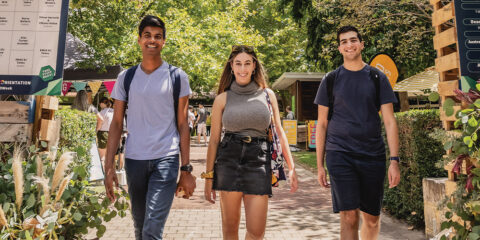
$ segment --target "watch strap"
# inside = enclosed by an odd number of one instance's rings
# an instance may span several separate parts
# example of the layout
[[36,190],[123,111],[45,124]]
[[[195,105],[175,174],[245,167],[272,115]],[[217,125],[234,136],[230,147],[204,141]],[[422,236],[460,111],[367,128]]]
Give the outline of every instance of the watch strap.
[[401,159],[397,156],[392,156],[388,159],[391,161],[395,161],[399,162],[400,160]]
[[187,164],[180,167],[180,169],[181,171],[192,172],[193,168],[194,167],[190,164]]

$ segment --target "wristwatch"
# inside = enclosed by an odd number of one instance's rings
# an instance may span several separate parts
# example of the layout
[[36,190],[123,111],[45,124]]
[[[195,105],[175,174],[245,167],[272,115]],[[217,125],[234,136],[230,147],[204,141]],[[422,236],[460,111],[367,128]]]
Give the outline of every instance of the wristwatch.
[[187,164],[182,166],[181,165],[180,170],[183,171],[188,172],[192,172],[193,170],[193,166],[191,164]]
[[391,161],[395,161],[399,162],[400,160],[401,159],[397,156],[392,156],[388,159]]

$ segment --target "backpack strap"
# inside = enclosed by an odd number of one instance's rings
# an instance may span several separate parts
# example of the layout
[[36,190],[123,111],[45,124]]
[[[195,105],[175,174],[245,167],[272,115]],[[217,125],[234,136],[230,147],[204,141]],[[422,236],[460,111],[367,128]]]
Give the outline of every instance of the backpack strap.
[[127,71],[125,75],[124,82],[124,89],[126,93],[126,101],[128,104],[129,95],[129,91],[131,83],[135,74],[136,70],[138,66],[139,65],[135,65],[131,67],[130,67]]
[[381,72],[379,69],[370,66],[370,78],[373,82],[375,86],[376,96],[376,103],[377,110],[380,110],[380,76]]
[[335,81],[338,74],[339,68],[336,69],[326,74],[324,78],[327,82],[327,87],[328,105],[329,109],[328,110],[328,115],[327,120],[331,120],[333,114],[334,98],[333,91],[334,81]]
[[177,118],[179,99],[180,92],[181,86],[181,81],[179,71],[177,71],[178,68],[172,65],[169,65],[169,68],[170,78],[172,82],[173,90],[174,109],[175,117],[175,126],[177,126]]
[[[177,115],[179,99],[180,91],[181,87],[181,83],[179,71],[177,71],[178,68],[171,65],[168,66],[169,70],[170,78],[172,82],[173,90],[174,109],[175,117],[175,126],[177,123]],[[127,107],[128,109],[129,90],[138,65],[136,65],[129,68],[126,73],[124,81],[124,89],[126,93],[127,98],[126,96]]]

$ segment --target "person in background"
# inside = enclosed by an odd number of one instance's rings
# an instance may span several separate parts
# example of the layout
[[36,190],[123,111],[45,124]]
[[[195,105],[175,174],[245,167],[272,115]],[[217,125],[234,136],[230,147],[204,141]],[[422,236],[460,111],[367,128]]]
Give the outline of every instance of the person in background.
[[285,119],[289,120],[293,120],[295,119],[293,111],[292,111],[290,106],[287,106],[286,109],[287,114],[285,118]]
[[193,106],[190,105],[188,109],[188,123],[190,131],[190,136],[193,132],[193,129],[195,120],[195,116],[193,112]]
[[205,108],[204,108],[203,104],[199,104],[198,114],[197,119],[195,123],[197,126],[197,134],[198,138],[197,139],[197,143],[200,144],[201,140],[201,136],[205,137],[204,138],[205,144],[207,143],[206,126],[207,113]]
[[98,114],[99,112],[93,105],[89,103],[88,98],[87,92],[84,90],[80,90],[77,94],[74,100],[71,108],[74,109],[76,109],[82,111],[86,111],[86,112]]
[[126,123],[126,114],[125,114],[123,126],[123,132],[122,132],[120,141],[118,149],[116,153],[117,156],[118,154],[118,159],[117,170],[123,170],[125,165],[125,149],[126,139],[128,135],[128,133]]
[[209,136],[210,136],[211,120],[211,116],[210,112],[207,111],[206,126],[206,135]]
[[97,119],[97,125],[96,129],[97,135],[97,139],[98,149],[102,163],[104,162],[106,151],[107,141],[108,137],[108,133],[113,117],[114,112],[112,107],[112,103],[108,98],[104,97],[100,100],[100,106],[101,110],[99,114],[100,115]]

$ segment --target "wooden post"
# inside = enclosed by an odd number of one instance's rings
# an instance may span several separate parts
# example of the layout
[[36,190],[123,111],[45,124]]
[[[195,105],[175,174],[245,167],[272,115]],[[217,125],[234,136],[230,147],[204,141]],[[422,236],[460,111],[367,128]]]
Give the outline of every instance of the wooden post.
[[47,142],[47,148],[42,150],[49,151],[50,147],[58,145],[60,126],[60,120],[54,120],[55,111],[59,109],[58,108],[59,102],[57,97],[53,96],[36,96],[36,105],[34,125],[34,129],[33,133],[35,141],[37,147],[41,148],[39,142],[43,141]]
[[398,92],[399,96],[400,110],[401,112],[406,111],[408,111],[410,107],[409,106],[408,96],[408,92]]
[[42,104],[44,96],[36,96],[35,98],[36,102],[35,115],[33,129],[33,135],[32,137],[34,144],[35,142],[38,148],[38,142],[37,142],[39,130],[40,129],[42,110]]

